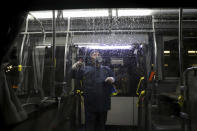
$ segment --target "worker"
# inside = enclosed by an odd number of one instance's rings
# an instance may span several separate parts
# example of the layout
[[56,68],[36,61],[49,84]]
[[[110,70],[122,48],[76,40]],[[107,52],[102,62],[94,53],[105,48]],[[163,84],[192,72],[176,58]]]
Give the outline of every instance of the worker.
[[109,109],[110,111],[111,105],[111,90],[113,87],[112,85],[115,81],[114,73],[112,71],[109,67],[101,65],[102,61],[102,58],[98,50],[94,50],[90,52],[90,65],[84,66],[84,64],[81,60],[72,65],[73,74],[73,78],[78,79],[83,81],[84,89],[84,94],[85,118],[85,127],[86,131],[96,131],[96,130],[100,131],[104,131],[105,129],[105,125],[107,118],[107,113]]

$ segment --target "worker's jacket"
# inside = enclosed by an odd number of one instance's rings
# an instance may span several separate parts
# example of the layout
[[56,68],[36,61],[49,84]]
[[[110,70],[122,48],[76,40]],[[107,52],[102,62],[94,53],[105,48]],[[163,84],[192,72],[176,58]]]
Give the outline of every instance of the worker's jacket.
[[84,89],[84,96],[85,106],[86,110],[94,112],[103,112],[109,110],[111,106],[111,100],[110,96],[111,96],[112,85],[108,83],[104,82],[107,77],[114,77],[114,73],[111,71],[109,67],[105,66],[96,67],[94,66],[86,66],[74,71],[73,72],[73,78],[79,79],[83,81]]

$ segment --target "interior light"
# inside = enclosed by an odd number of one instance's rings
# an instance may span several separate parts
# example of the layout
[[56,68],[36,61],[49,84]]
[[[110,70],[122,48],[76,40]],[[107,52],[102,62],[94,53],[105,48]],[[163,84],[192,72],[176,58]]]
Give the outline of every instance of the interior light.
[[170,51],[164,51],[164,54],[170,54]]
[[196,67],[197,65],[197,64],[192,64],[193,67]]
[[[77,9],[73,10],[63,10],[63,17],[107,17],[109,16],[109,12],[108,9],[87,9]],[[152,14],[152,10],[144,9],[117,9],[112,9],[112,16],[143,16],[150,15]],[[52,11],[31,11],[30,13],[38,19],[43,19],[52,18]],[[30,15],[28,15],[29,20],[34,18]],[[56,12],[55,11],[57,17],[57,10]]]
[[[44,19],[51,18],[52,20],[52,11],[34,11],[30,12],[32,15],[38,19]],[[30,19],[32,19],[34,18],[30,15],[28,15],[29,20]]]
[[108,10],[107,9],[103,9],[97,10],[99,9],[92,10],[94,9],[90,10],[86,10],[80,9],[82,10],[64,10],[63,13],[63,17],[104,17],[109,15]]
[[112,9],[112,16],[117,16],[118,15],[117,12],[118,14],[118,9]]
[[74,43],[74,45],[99,45],[101,43]]
[[44,45],[39,45],[35,47],[37,48],[51,48],[51,45],[46,44]]
[[164,67],[168,67],[168,64],[164,64]]
[[188,54],[195,54],[197,52],[195,51],[192,50],[188,51]]
[[131,48],[130,44],[129,46],[101,46],[91,45],[85,46],[82,45],[78,46],[79,48],[84,47],[91,49],[96,49],[107,50],[111,50],[124,49],[131,49]]
[[[146,9],[118,9],[118,16],[143,16],[152,15],[152,10]],[[114,12],[113,14],[115,14]]]

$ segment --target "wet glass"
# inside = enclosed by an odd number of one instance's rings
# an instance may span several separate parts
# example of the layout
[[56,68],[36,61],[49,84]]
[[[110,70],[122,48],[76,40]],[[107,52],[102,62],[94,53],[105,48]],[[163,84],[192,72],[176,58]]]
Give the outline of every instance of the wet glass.
[[[45,11],[32,11],[28,13],[21,30],[15,41],[7,72],[7,81],[23,105],[31,103],[40,104],[50,98],[46,103],[56,103],[58,106],[57,114],[50,127],[57,129],[54,125],[58,124],[59,128],[72,130],[83,129],[85,122],[85,116],[89,116],[86,111],[90,109],[99,112],[109,112],[98,115],[103,116],[102,121],[106,121],[106,125],[122,125],[134,130],[139,126],[145,128],[144,122],[145,117],[143,114],[145,104],[143,103],[145,98],[143,92],[152,90],[154,85],[152,80],[164,80],[170,78],[178,78],[180,75],[179,71],[178,24],[179,14],[178,9],[113,9],[85,9]],[[195,45],[196,41],[195,23],[196,15],[194,10],[185,9],[183,12],[183,43],[184,49],[183,53],[184,69],[191,66],[196,66],[196,57],[197,49]],[[31,112],[32,108],[28,106],[27,110]],[[150,76],[156,71],[157,76]],[[96,50],[98,53],[91,53]],[[53,20],[53,12],[55,16]]]

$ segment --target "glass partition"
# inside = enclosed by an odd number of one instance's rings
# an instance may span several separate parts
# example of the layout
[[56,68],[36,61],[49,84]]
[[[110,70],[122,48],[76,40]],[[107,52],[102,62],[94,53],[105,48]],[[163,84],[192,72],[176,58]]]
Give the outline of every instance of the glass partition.
[[[110,9],[78,9],[64,10],[32,11],[28,12],[23,25],[15,41],[8,58],[3,64],[6,79],[5,81],[9,87],[19,99],[23,106],[30,103],[42,104],[49,99],[49,103],[56,103],[64,115],[59,115],[56,119],[60,124],[68,119],[70,120],[71,124],[70,128],[78,128],[85,123],[85,108],[89,108],[86,104],[87,99],[96,109],[108,111],[112,107],[108,114],[107,125],[116,125],[129,126],[128,130],[132,126],[141,126],[141,117],[139,104],[143,103],[146,98],[149,103],[152,99],[152,94],[155,86],[154,82],[171,79],[172,78],[179,79],[179,43],[178,39],[179,23],[179,9],[134,9],[112,8]],[[196,66],[196,55],[197,51],[196,44],[196,19],[197,9],[183,9],[182,29],[183,33],[183,45],[184,49],[183,53],[184,69],[192,66]],[[142,93],[149,92],[148,98]],[[116,120],[115,114],[121,117]],[[65,114],[73,116],[66,117]],[[142,104],[143,110],[145,105]],[[158,86],[158,90],[162,88]],[[156,95],[160,94],[156,91]]]

